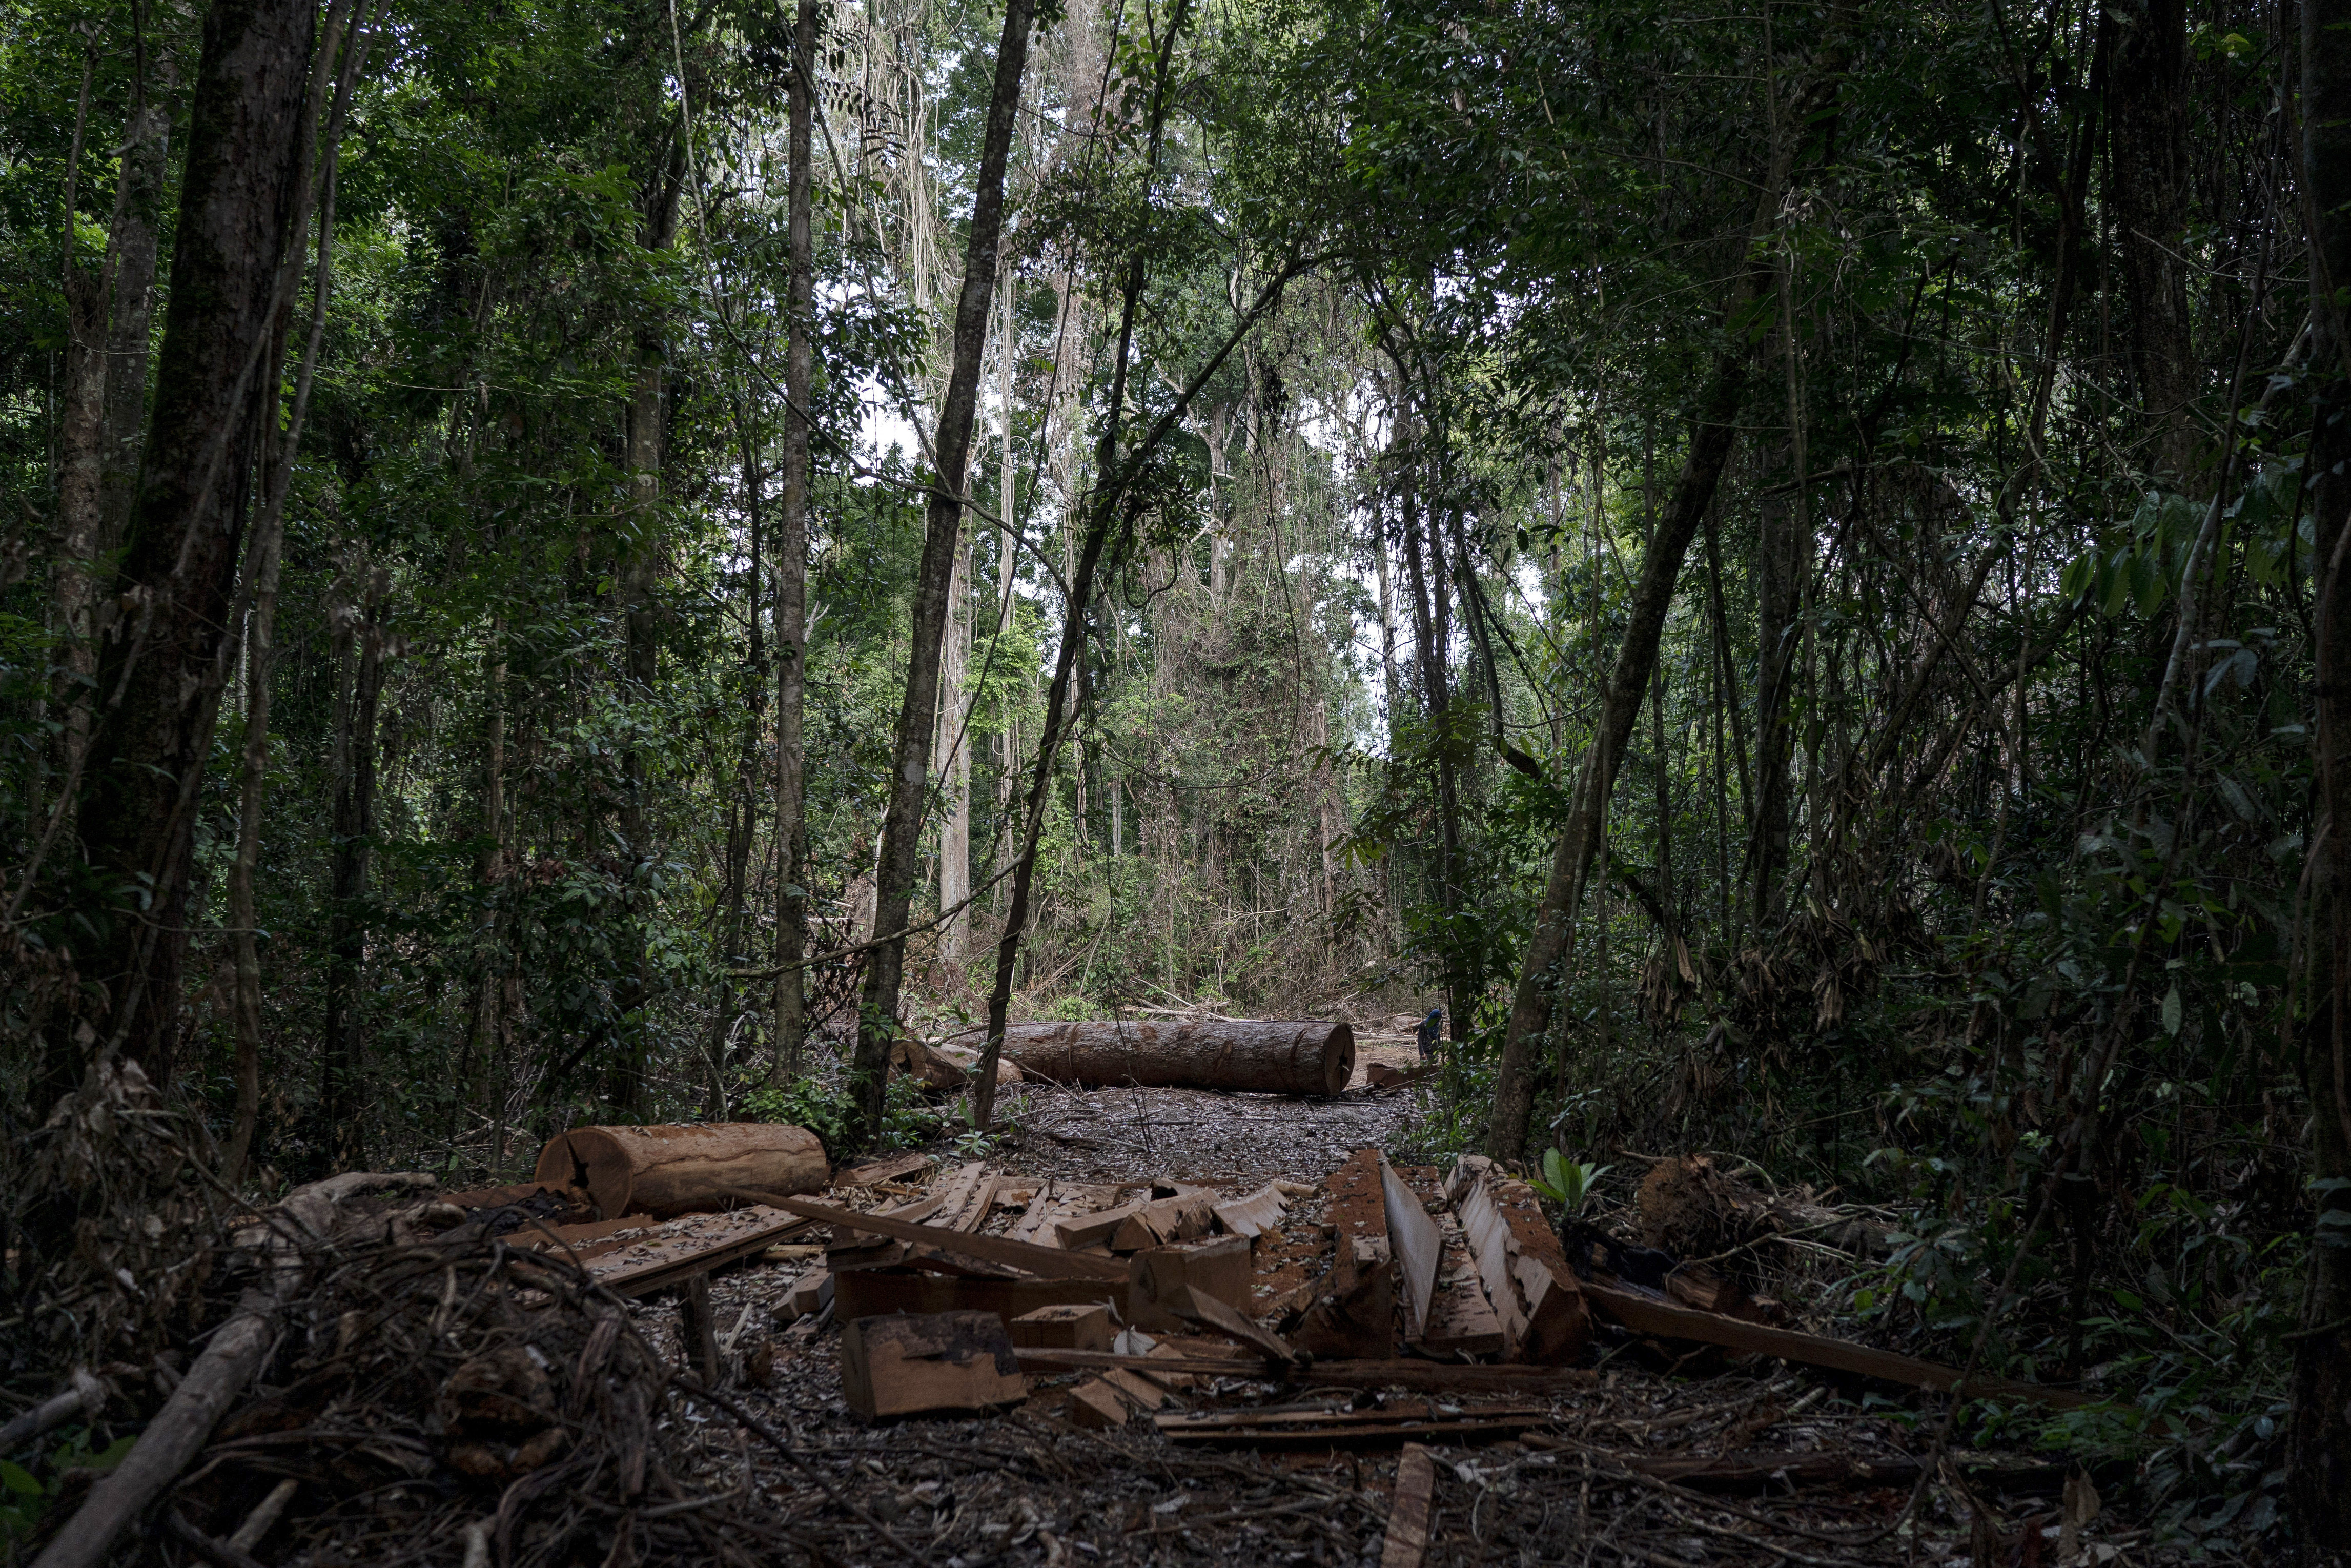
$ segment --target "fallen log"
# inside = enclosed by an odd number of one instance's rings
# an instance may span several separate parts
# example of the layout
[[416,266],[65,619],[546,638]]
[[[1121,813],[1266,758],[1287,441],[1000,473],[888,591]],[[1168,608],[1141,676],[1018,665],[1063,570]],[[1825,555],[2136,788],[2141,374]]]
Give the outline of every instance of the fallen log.
[[2032,1402],[2060,1408],[2075,1408],[2098,1402],[2087,1395],[1979,1374],[1964,1379],[1959,1369],[1847,1342],[1755,1323],[1665,1302],[1628,1291],[1585,1281],[1583,1291],[1588,1301],[1624,1326],[1639,1333],[1717,1345],[1743,1353],[1772,1356],[1793,1363],[1863,1375],[1902,1385],[1957,1395],[1966,1398]]
[[1531,1186],[1503,1177],[1485,1156],[1469,1155],[1459,1160],[1445,1189],[1457,1207],[1487,1292],[1502,1324],[1508,1359],[1561,1364],[1580,1359],[1590,1341],[1589,1321],[1578,1281],[1567,1264],[1560,1240],[1542,1216]]
[[1094,1086],[1136,1084],[1325,1097],[1340,1094],[1353,1074],[1354,1043],[1352,1028],[1342,1020],[1201,1020],[1196,1021],[1040,1023],[1009,1026],[1003,1051],[1029,1076],[1067,1084]]
[[663,1218],[726,1208],[747,1191],[761,1200],[826,1189],[831,1169],[820,1141],[807,1129],[781,1124],[737,1123],[692,1125],[577,1127],[550,1140],[541,1150],[533,1178],[541,1184],[585,1187],[605,1218],[641,1212]]

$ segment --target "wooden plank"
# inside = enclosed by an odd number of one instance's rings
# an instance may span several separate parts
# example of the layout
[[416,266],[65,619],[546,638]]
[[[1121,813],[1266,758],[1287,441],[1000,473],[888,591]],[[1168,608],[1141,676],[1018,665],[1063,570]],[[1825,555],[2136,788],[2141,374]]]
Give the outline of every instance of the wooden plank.
[[1282,1407],[1207,1411],[1169,1416],[1159,1423],[1163,1427],[1193,1430],[1223,1429],[1258,1429],[1307,1427],[1327,1427],[1394,1425],[1416,1419],[1436,1423],[1456,1418],[1502,1419],[1533,1417],[1548,1424],[1552,1416],[1548,1406],[1530,1404],[1488,1406],[1447,1412],[1400,1406],[1387,1408],[1359,1409],[1324,1405],[1297,1405]]
[[590,1278],[625,1296],[642,1295],[730,1263],[759,1250],[792,1229],[790,1217],[773,1208],[757,1206],[723,1214],[693,1216],[661,1227],[662,1232],[588,1261],[584,1266]]
[[1182,1322],[1170,1304],[1180,1291],[1215,1299],[1240,1311],[1249,1305],[1253,1280],[1249,1239],[1231,1236],[1205,1243],[1149,1249],[1134,1253],[1129,1260],[1131,1322],[1144,1330],[1175,1329]]
[[1340,1359],[1385,1359],[1395,1351],[1395,1276],[1384,1189],[1384,1162],[1375,1148],[1357,1150],[1325,1179],[1329,1196],[1325,1212],[1334,1234],[1333,1260],[1293,1336],[1299,1347],[1317,1356]]
[[1270,1448],[1322,1448],[1388,1446],[1406,1441],[1455,1442],[1510,1437],[1552,1424],[1556,1418],[1546,1409],[1499,1411],[1464,1411],[1455,1415],[1416,1416],[1392,1409],[1363,1412],[1343,1411],[1317,1416],[1303,1413],[1288,1424],[1240,1425],[1219,1421],[1219,1414],[1169,1413],[1155,1417],[1156,1427],[1170,1442],[1191,1445]]
[[1440,1228],[1382,1154],[1378,1159],[1387,1231],[1401,1271],[1405,1291],[1407,1337],[1417,1340],[1425,1334],[1445,1249]]
[[852,1321],[842,1330],[841,1372],[843,1397],[852,1409],[869,1420],[932,1411],[984,1411],[1023,1401],[1027,1390],[1003,1322],[995,1315],[975,1311],[915,1316],[892,1315]]
[[1504,1346],[1504,1334],[1495,1309],[1488,1298],[1458,1220],[1449,1211],[1438,1219],[1445,1254],[1441,1275],[1420,1343],[1428,1353],[1445,1357],[1455,1354],[1487,1355],[1500,1354]]
[[1207,1293],[1181,1288],[1162,1302],[1168,1312],[1181,1320],[1227,1334],[1238,1343],[1262,1352],[1271,1361],[1287,1364],[1297,1360],[1297,1351],[1276,1334],[1254,1322],[1224,1301]]
[[1463,1237],[1501,1334],[1501,1354],[1512,1361],[1523,1360],[1531,1321],[1512,1274],[1509,1228],[1496,1208],[1487,1181],[1479,1174],[1457,1190],[1449,1181],[1447,1188],[1455,1202]]
[[987,1214],[987,1199],[992,1197],[995,1179],[981,1162],[968,1162],[947,1175],[936,1189],[939,1198],[935,1222],[947,1228],[964,1232],[974,1231]]
[[925,1314],[953,1311],[986,1311],[1010,1320],[1047,1306],[1069,1304],[1110,1304],[1124,1314],[1128,1294],[1125,1283],[1081,1280],[998,1280],[949,1277],[878,1270],[851,1270],[836,1277],[837,1316],[844,1321],[894,1312]]
[[1129,1212],[1108,1243],[1114,1252],[1131,1252],[1206,1236],[1213,1218],[1213,1202],[1209,1194],[1183,1194],[1143,1205]]
[[799,1198],[780,1198],[777,1207],[799,1216],[875,1231],[901,1239],[933,1245],[944,1252],[1015,1266],[1047,1278],[1108,1280],[1123,1284],[1128,1272],[1125,1261],[1046,1248],[987,1235],[960,1235],[880,1216],[859,1215],[833,1205]]
[[1146,1201],[1058,1220],[1053,1227],[1057,1246],[1063,1249],[1075,1251],[1090,1246],[1106,1244],[1131,1215],[1148,1205]]
[[1843,1341],[1742,1321],[1656,1301],[1619,1288],[1585,1281],[1584,1297],[1616,1322],[1637,1333],[1704,1343],[1880,1379],[1886,1382],[1973,1398],[2037,1403],[2059,1408],[2075,1408],[2097,1402],[2088,1395],[1981,1375],[1965,1380],[1959,1369]]
[[1287,1199],[1280,1190],[1270,1185],[1249,1195],[1212,1205],[1212,1212],[1218,1225],[1229,1234],[1254,1239],[1278,1223],[1286,1210]]
[[863,1187],[903,1178],[919,1172],[934,1163],[931,1156],[916,1153],[908,1153],[866,1163],[837,1174],[831,1184],[834,1189]]
[[1245,1376],[1259,1382],[1292,1377],[1308,1386],[1387,1389],[1456,1396],[1478,1394],[1559,1396],[1588,1391],[1598,1385],[1598,1374],[1587,1369],[1437,1363],[1420,1359],[1322,1362],[1295,1370],[1196,1355],[1175,1361],[1094,1352],[1021,1349],[1017,1354],[1023,1367],[1039,1372],[1094,1370],[1119,1365],[1149,1371],[1176,1370],[1198,1376]]
[[1113,1333],[1107,1303],[1055,1303],[1010,1317],[1008,1325],[1015,1348],[1109,1349]]
[[1423,1568],[1428,1543],[1427,1526],[1435,1471],[1428,1449],[1418,1444],[1406,1444],[1400,1459],[1391,1501],[1380,1568]]
[[1124,1427],[1133,1414],[1132,1408],[1116,1390],[1098,1378],[1090,1378],[1071,1388],[1067,1415],[1071,1424],[1084,1429],[1113,1429]]

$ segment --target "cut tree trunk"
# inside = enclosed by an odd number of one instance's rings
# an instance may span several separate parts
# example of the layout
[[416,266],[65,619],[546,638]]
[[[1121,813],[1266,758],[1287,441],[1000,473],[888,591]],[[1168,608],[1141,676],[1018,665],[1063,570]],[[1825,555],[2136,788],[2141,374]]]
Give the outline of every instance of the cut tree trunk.
[[1169,1086],[1315,1096],[1337,1095],[1353,1074],[1354,1040],[1349,1024],[1317,1020],[1242,1021],[1207,1020],[1188,1023],[1091,1022],[1008,1026],[1003,1051],[1029,1075],[1067,1084]]
[[699,1125],[576,1127],[550,1141],[540,1152],[533,1180],[554,1186],[574,1185],[587,1188],[605,1219],[640,1213],[661,1218],[729,1207],[747,1194],[786,1197],[825,1189],[831,1173],[822,1145],[813,1133],[789,1124],[714,1124]]

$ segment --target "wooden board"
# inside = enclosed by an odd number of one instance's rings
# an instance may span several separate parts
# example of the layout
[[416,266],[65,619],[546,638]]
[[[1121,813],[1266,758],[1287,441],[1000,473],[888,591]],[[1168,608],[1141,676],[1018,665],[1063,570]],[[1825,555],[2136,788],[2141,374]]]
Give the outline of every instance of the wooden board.
[[992,1313],[956,1312],[937,1314],[871,1317],[849,1322],[842,1332],[841,1360],[842,1396],[852,1410],[868,1419],[937,1411],[985,1411],[1021,1402],[1027,1391],[1003,1322]]
[[1056,1227],[1063,1220],[1075,1220],[1113,1206],[1123,1188],[1113,1186],[1049,1183],[1034,1195],[1019,1220],[1006,1233],[1015,1239],[1050,1247],[1061,1246]]
[[662,1226],[657,1233],[588,1260],[584,1266],[592,1279],[624,1296],[643,1295],[735,1261],[761,1249],[791,1230],[793,1217],[761,1205],[721,1214],[695,1216]]
[[967,1233],[977,1229],[987,1216],[1000,1175],[987,1171],[983,1162],[970,1162],[945,1176],[937,1190],[939,1200],[934,1223],[949,1229]]
[[1403,1281],[1406,1336],[1416,1341],[1425,1336],[1445,1250],[1440,1228],[1420,1200],[1382,1155],[1378,1156],[1387,1231]]
[[1325,1178],[1329,1196],[1325,1210],[1335,1239],[1331,1267],[1320,1282],[1292,1336],[1301,1349],[1319,1357],[1347,1359],[1384,1359],[1395,1351],[1395,1274],[1384,1186],[1385,1162],[1375,1148],[1357,1150]]
[[1288,1200],[1279,1189],[1269,1185],[1243,1197],[1215,1203],[1212,1210],[1217,1225],[1228,1234],[1255,1239],[1278,1223],[1285,1213]]
[[933,1164],[931,1156],[910,1152],[858,1166],[836,1175],[831,1184],[834,1189],[862,1187],[902,1179],[918,1173]]
[[1387,1521],[1380,1568],[1422,1568],[1428,1545],[1427,1527],[1435,1470],[1428,1449],[1420,1444],[1406,1444],[1400,1458]]
[[1438,1221],[1444,1250],[1441,1274],[1419,1343],[1430,1354],[1445,1357],[1463,1353],[1474,1356],[1500,1354],[1506,1339],[1498,1315],[1487,1293],[1458,1219],[1448,1211]]
[[1106,1350],[1112,1345],[1113,1331],[1108,1303],[1055,1303],[1011,1317],[1007,1324],[1015,1348],[1046,1348]]
[[1076,1215],[1054,1222],[1054,1246],[1072,1251],[1097,1245],[1106,1245],[1130,1216],[1147,1206],[1147,1201]]
[[1207,1235],[1213,1218],[1213,1199],[1209,1194],[1192,1193],[1159,1199],[1132,1208],[1108,1242],[1113,1252],[1126,1253],[1192,1239]]
[[1583,1290],[1587,1300],[1616,1322],[1637,1333],[1715,1345],[1939,1392],[1959,1392],[1966,1398],[2032,1402],[2065,1409],[2097,1402],[2088,1395],[1981,1375],[1966,1379],[1963,1390],[1959,1369],[1858,1344],[1734,1319],[1660,1301],[1621,1289],[1586,1281]]
[[1598,1374],[1586,1369],[1438,1363],[1421,1359],[1317,1362],[1302,1369],[1267,1368],[1254,1364],[1239,1365],[1224,1357],[1186,1356],[1181,1362],[1094,1352],[1024,1349],[1016,1352],[1022,1366],[1040,1372],[1089,1370],[1123,1365],[1149,1371],[1176,1370],[1199,1376],[1245,1376],[1262,1382],[1287,1376],[1308,1387],[1391,1389],[1458,1397],[1476,1394],[1553,1396],[1591,1390],[1598,1385]]
[[1230,1237],[1202,1243],[1148,1249],[1130,1258],[1130,1322],[1145,1330],[1176,1329],[1184,1322],[1172,1306],[1180,1291],[1216,1299],[1235,1309],[1247,1310],[1253,1276],[1250,1264],[1250,1244],[1245,1238]]
[[1012,1265],[1048,1278],[1111,1280],[1123,1284],[1127,1272],[1125,1261],[1058,1250],[987,1235],[959,1235],[883,1217],[857,1214],[835,1206],[801,1198],[779,1198],[778,1207],[798,1216],[876,1231],[904,1240],[930,1244],[947,1253]]
[[1123,1317],[1128,1297],[1125,1282],[1072,1280],[989,1280],[860,1269],[836,1276],[836,1316],[844,1321],[894,1312],[930,1313],[955,1311],[987,1311],[1009,1320],[1049,1305],[1102,1303],[1115,1306]]
[[1338,1409],[1255,1410],[1171,1413],[1156,1416],[1155,1425],[1170,1442],[1259,1448],[1325,1448],[1392,1445],[1411,1439],[1439,1442],[1506,1437],[1554,1424],[1556,1418],[1547,1406],[1530,1405],[1444,1413],[1420,1413],[1405,1406],[1366,1410]]

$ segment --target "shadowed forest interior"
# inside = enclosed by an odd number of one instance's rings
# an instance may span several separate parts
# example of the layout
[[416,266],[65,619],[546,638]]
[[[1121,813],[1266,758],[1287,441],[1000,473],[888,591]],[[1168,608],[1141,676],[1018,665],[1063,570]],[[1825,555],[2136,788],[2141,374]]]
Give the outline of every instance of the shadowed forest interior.
[[[521,1179],[542,1142],[584,1124],[790,1121],[845,1155],[1018,1137],[1027,1102],[995,1074],[1007,1022],[1217,1016],[1442,1023],[1398,1157],[1563,1158],[1624,1187],[1668,1150],[1879,1211],[1891,1254],[1838,1276],[1834,1311],[1877,1342],[2116,1397],[2064,1437],[2133,1456],[2149,1515],[2192,1539],[2351,1543],[2351,1498],[2294,1458],[2351,1450],[2351,1122],[2342,1074],[2351,882],[2326,738],[2351,711],[2351,604],[2337,592],[2351,501],[2351,12],[2336,0],[1775,0],[1696,9],[1631,0],[31,0],[0,13],[0,1091],[19,1376],[39,1383],[34,1259],[70,1232],[36,1173],[53,1106],[127,1062],[198,1124],[222,1190],[265,1196],[342,1170],[429,1170],[455,1187]],[[977,1052],[969,1093],[942,1100],[889,1065],[905,1038]]]

